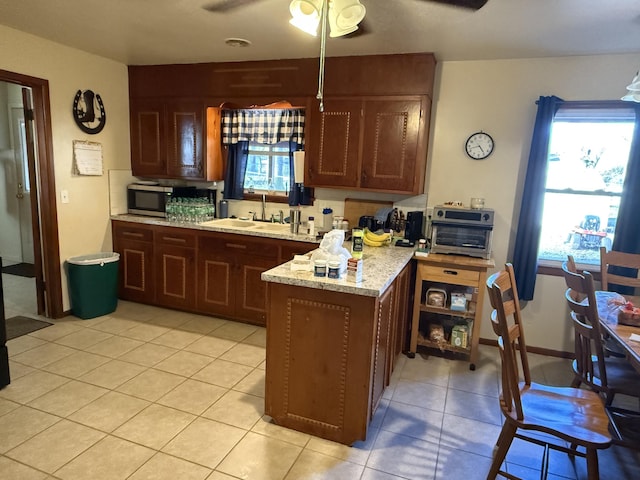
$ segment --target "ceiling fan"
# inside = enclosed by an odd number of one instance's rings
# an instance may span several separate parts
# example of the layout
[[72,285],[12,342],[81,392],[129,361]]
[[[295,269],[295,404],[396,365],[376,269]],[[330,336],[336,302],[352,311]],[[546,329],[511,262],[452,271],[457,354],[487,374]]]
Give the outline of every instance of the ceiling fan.
[[[201,7],[205,10],[216,13],[216,12],[223,13],[252,3],[256,3],[262,0],[213,0]],[[450,6],[464,8],[474,10],[478,10],[486,4],[488,0],[417,0],[420,1],[424,1],[445,4]]]

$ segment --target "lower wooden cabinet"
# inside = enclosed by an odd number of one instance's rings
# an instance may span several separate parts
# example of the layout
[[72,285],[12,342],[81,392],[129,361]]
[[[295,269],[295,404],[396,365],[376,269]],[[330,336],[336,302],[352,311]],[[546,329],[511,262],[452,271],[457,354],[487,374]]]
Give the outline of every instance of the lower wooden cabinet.
[[147,226],[123,222],[113,222],[113,241],[114,251],[120,253],[119,272],[119,297],[123,299],[143,303],[155,303],[154,254],[153,230]]
[[266,322],[267,298],[267,287],[260,277],[263,272],[292,258],[294,254],[309,252],[318,246],[313,243],[189,229],[190,228],[151,225],[113,220],[113,237],[114,251],[120,253],[119,280],[119,297],[125,300],[158,305],[169,308],[217,316],[264,326]]
[[195,305],[196,293],[196,234],[188,231],[172,228],[159,228],[154,232],[156,301],[158,305],[193,310]]
[[[398,322],[407,320],[397,317],[397,304],[408,302],[407,291],[397,278],[379,298],[285,284],[268,283],[269,303],[267,330],[267,352],[265,394],[265,413],[271,416],[277,424],[348,445],[366,438],[369,424],[390,380],[392,362],[391,357],[395,356],[394,332],[399,329]],[[398,278],[411,271],[408,265]]]
[[394,306],[396,286],[395,281],[382,295],[378,300],[375,322],[375,341],[371,403],[372,406],[371,411],[373,415],[382,397],[385,388],[389,382],[391,370],[389,369],[392,352],[391,336],[392,326],[396,324],[393,317],[394,311]]
[[200,311],[215,315],[227,316],[264,326],[266,322],[266,306],[267,302],[266,287],[260,276],[263,272],[279,264],[279,246],[274,240],[240,235],[215,233],[207,233],[199,235],[197,268],[199,282],[197,304]]

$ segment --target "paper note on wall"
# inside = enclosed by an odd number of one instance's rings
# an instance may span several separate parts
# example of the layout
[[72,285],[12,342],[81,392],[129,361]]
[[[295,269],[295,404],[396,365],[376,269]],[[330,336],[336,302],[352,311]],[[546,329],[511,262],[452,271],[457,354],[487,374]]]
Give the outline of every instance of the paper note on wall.
[[99,143],[74,140],[73,144],[74,156],[74,170],[77,175],[95,175],[99,176],[103,174],[102,145]]

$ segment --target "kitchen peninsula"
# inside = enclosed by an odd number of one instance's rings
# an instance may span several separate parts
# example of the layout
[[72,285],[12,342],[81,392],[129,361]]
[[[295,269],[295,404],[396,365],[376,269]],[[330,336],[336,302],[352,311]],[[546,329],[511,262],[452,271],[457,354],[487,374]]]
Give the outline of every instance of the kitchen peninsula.
[[114,251],[120,253],[119,283],[120,298],[267,326],[265,411],[280,425],[346,444],[365,439],[368,426],[391,376],[397,356],[408,348],[413,274],[413,249],[390,246],[364,248],[362,282],[348,282],[344,275],[339,279],[313,277],[312,271],[291,271],[293,254],[305,254],[318,248],[318,239],[290,233],[289,225],[224,219],[198,224],[178,224],[161,219],[131,215],[113,215]]
[[367,429],[390,378],[396,358],[405,348],[410,304],[413,249],[391,247],[366,247],[363,259],[363,282],[351,283],[345,279],[317,278],[310,272],[291,271],[290,262],[264,272],[262,276],[268,287],[265,411],[277,424],[348,445],[366,439]]

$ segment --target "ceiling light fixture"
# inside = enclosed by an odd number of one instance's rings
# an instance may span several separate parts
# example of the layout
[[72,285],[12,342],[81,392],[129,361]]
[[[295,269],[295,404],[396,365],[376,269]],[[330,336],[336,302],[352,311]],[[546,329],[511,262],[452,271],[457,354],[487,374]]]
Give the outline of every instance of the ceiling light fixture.
[[224,42],[227,46],[234,47],[247,47],[251,45],[251,42],[248,40],[240,38],[228,38],[224,40]]
[[627,89],[627,94],[620,99],[626,101],[640,102],[640,71],[636,73],[636,74],[632,81],[632,83],[626,87]]
[[320,25],[321,29],[320,60],[317,98],[320,102],[320,111],[323,111],[324,68],[326,52],[326,36],[328,23],[331,38],[347,35],[354,32],[358,29],[358,25],[364,18],[366,10],[359,0],[292,0],[289,8],[292,16],[290,23],[306,33],[316,36]]

